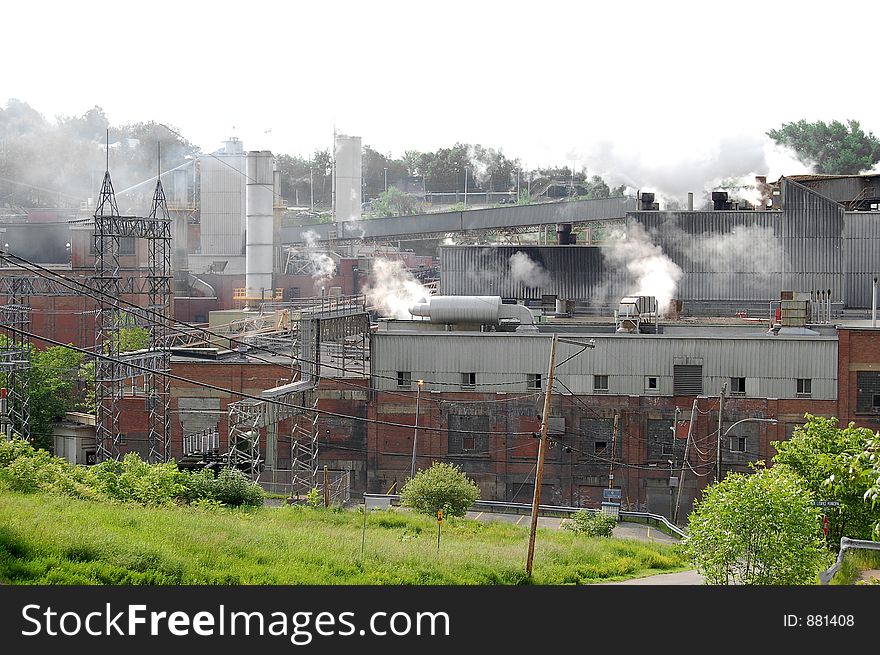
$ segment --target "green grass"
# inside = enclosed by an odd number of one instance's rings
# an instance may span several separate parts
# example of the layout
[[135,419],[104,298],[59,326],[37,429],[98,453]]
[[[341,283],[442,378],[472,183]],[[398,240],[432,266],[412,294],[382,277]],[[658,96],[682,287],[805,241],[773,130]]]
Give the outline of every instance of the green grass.
[[880,569],[880,552],[854,549],[845,553],[840,569],[830,582],[831,585],[853,585],[859,577],[862,571],[873,569]]
[[[529,529],[520,526],[457,519],[443,524],[440,556],[436,551],[437,525],[433,519],[408,513],[372,511],[368,516],[364,561],[360,561],[363,514],[358,511],[332,511],[297,507],[207,510],[190,507],[147,507],[131,504],[93,502],[46,494],[21,494],[0,490],[0,583],[23,584],[526,584],[524,565]],[[539,584],[580,584],[687,569],[686,562],[675,547],[634,541],[583,537],[564,530],[538,530],[533,582]]]

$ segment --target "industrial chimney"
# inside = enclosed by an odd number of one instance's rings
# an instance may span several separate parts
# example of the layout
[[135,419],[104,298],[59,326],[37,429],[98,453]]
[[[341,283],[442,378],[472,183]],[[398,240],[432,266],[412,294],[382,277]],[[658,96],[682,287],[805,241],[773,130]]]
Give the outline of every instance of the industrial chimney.
[[247,155],[246,170],[247,175],[246,192],[246,297],[250,300],[272,299],[274,295],[273,276],[273,177],[274,160],[271,151],[249,151]]

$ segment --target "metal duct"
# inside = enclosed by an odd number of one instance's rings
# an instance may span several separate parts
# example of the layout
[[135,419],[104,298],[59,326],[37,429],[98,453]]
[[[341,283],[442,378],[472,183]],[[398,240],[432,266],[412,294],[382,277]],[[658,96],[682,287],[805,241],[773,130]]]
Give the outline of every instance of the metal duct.
[[270,299],[274,296],[273,285],[273,208],[274,160],[270,151],[249,151],[247,155],[246,170],[247,174],[246,195],[246,284],[246,296],[250,299]]
[[428,303],[421,303],[410,307],[410,313],[414,316],[428,317],[432,323],[451,323],[500,324],[502,319],[517,319],[522,326],[534,326],[534,318],[530,310],[523,305],[503,304],[500,296],[431,296]]
[[878,278],[874,276],[873,280],[872,295],[872,327],[877,327],[877,290]]

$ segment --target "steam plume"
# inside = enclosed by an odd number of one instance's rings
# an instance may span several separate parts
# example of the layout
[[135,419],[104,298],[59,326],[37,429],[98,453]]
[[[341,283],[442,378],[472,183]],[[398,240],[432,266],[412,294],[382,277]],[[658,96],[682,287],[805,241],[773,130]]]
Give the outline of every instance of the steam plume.
[[510,271],[512,280],[517,284],[521,284],[526,287],[532,288],[545,287],[550,285],[551,281],[551,277],[548,271],[542,267],[539,263],[535,262],[524,252],[517,252],[509,258]]
[[374,258],[369,278],[364,292],[369,304],[377,308],[382,315],[393,318],[402,319],[412,318],[408,309],[413,305],[425,301],[432,293],[419,283],[405,268],[402,262],[389,260],[384,258]]
[[613,232],[610,239],[603,245],[603,253],[612,266],[625,267],[635,280],[635,288],[631,293],[638,295],[656,296],[661,314],[667,312],[677,289],[678,282],[683,274],[683,270],[663,252],[662,248],[654,244],[643,228],[637,224],[632,224],[626,233],[619,231]]

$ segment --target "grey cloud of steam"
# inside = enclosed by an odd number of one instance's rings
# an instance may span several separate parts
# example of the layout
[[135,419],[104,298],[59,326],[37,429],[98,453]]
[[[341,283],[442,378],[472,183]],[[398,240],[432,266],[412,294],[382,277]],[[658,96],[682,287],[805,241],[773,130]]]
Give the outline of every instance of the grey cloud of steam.
[[335,275],[336,271],[336,264],[332,257],[324,251],[319,248],[318,243],[319,235],[313,231],[309,230],[303,233],[304,245],[304,249],[293,249],[297,254],[305,254],[309,261],[311,270],[311,277],[315,280],[316,286],[323,285]]
[[517,252],[509,258],[510,275],[514,283],[522,285],[529,288],[536,288],[549,286],[552,280],[549,272],[538,263],[533,261],[525,252]]
[[377,308],[383,316],[404,320],[412,318],[409,310],[412,305],[423,302],[430,296],[431,292],[418,282],[406,269],[401,261],[382,258],[374,258],[364,293],[369,304]]
[[801,158],[792,150],[778,145],[766,137],[751,135],[735,135],[721,138],[709,148],[701,152],[668,149],[661,157],[652,159],[638,146],[626,147],[605,140],[589,146],[578,157],[592,174],[600,174],[611,186],[626,185],[632,190],[653,191],[659,196],[659,200],[685,202],[688,192],[694,192],[698,199],[701,192],[725,188],[735,192],[737,197],[755,203],[761,200],[753,179],[757,175],[765,175],[770,179],[809,171],[814,164]]
[[634,281],[634,288],[627,292],[636,295],[656,296],[661,314],[668,311],[677,289],[678,283],[683,275],[682,269],[665,254],[660,246],[654,244],[650,237],[640,225],[632,224],[626,233],[619,231],[613,232],[610,239],[603,244],[602,252],[611,267],[626,269]]

